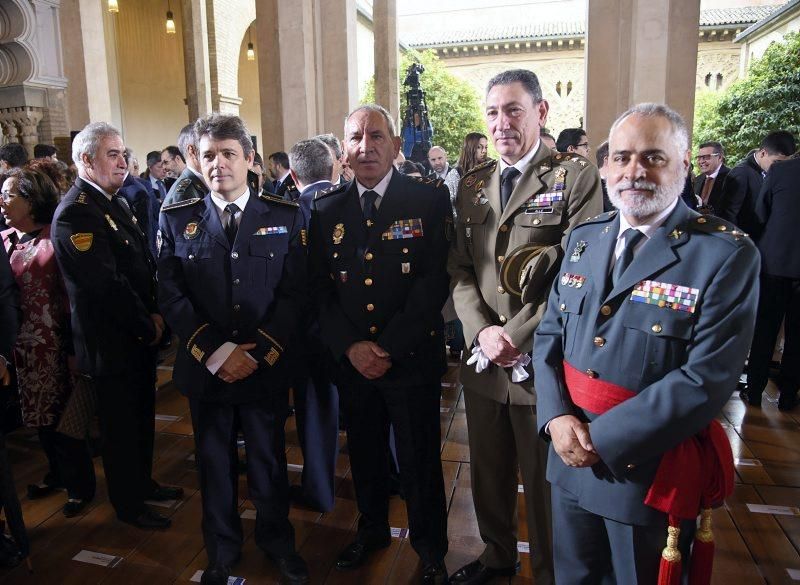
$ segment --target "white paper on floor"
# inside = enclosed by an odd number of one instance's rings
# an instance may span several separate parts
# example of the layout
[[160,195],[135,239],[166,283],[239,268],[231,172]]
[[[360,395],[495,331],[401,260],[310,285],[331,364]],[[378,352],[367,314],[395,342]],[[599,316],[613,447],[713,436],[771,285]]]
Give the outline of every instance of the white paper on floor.
[[74,556],[72,560],[78,561],[110,568],[117,566],[124,559],[121,557],[84,549]]
[[[246,579],[242,577],[229,576],[228,581],[228,585],[245,585]],[[198,569],[189,581],[198,583],[200,582],[204,571]]]
[[758,513],[778,515],[800,516],[800,508],[796,507],[780,506],[747,503],[747,507],[751,513]]

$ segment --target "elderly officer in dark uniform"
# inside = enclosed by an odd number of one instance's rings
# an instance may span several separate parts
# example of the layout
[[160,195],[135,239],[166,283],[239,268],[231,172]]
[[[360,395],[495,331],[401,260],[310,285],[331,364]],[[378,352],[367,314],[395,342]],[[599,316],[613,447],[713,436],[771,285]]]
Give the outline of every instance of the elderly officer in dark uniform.
[[[556,581],[560,583],[656,583],[668,525],[668,513],[678,519],[696,516],[701,496],[694,491],[707,484],[703,474],[725,463],[730,488],[733,482],[732,457],[725,433],[713,420],[730,397],[746,355],[755,317],[758,253],[746,235],[722,219],[690,211],[680,198],[690,160],[688,129],[679,114],[660,104],[641,104],[624,113],[611,127],[608,190],[612,203],[619,209],[596,217],[573,230],[542,321],[535,334],[534,351],[540,434],[551,439],[547,476],[552,485]],[[673,466],[669,480],[688,479],[685,486],[672,492],[677,504],[688,498],[687,516],[657,503],[664,477],[660,466]],[[676,560],[677,522],[670,518],[670,540],[664,554],[667,562]],[[678,445],[686,454],[697,448],[712,456],[694,466],[674,450]],[[706,451],[710,443],[727,449]]]
[[295,551],[294,530],[288,519],[289,506],[284,433],[290,377],[286,353],[295,341],[300,304],[305,293],[304,219],[297,205],[257,194],[247,186],[247,172],[255,154],[249,133],[238,116],[212,114],[196,121],[195,131],[204,177],[212,192],[203,199],[191,199],[164,207],[161,219],[162,245],[159,256],[160,302],[168,322],[180,338],[173,379],[178,389],[189,398],[197,450],[203,508],[202,524],[209,565],[202,578],[202,584],[224,585],[240,555],[243,536],[238,512],[236,442],[239,425],[246,440],[249,497],[257,509],[255,542],[276,564],[287,583],[307,583],[307,566]]
[[[330,511],[334,505],[334,490],[335,468],[338,453],[339,413],[337,388],[331,383],[325,348],[321,338],[318,321],[312,309],[305,311],[304,336],[299,344],[298,361],[293,378],[293,393],[298,437],[303,455],[303,467],[300,486],[292,486],[292,499],[297,503],[325,512]],[[289,152],[291,175],[300,193],[297,201],[303,213],[306,225],[310,224],[311,208],[315,195],[321,191],[333,187],[334,157],[329,146],[315,138],[297,142]]]
[[160,487],[151,479],[154,433],[156,348],[164,330],[164,323],[158,309],[156,297],[155,262],[149,251],[146,236],[136,223],[124,198],[116,193],[123,183],[127,170],[123,141],[118,130],[105,123],[88,124],[73,140],[73,159],[78,168],[79,177],[58,206],[52,223],[52,238],[56,257],[63,276],[70,301],[75,356],[79,370],[93,378],[98,397],[100,422],[103,435],[103,461],[110,499],[119,519],[142,528],[166,528],[171,521],[143,504],[146,499],[173,499],[182,495],[181,488]]
[[178,147],[186,163],[185,167],[166,195],[163,205],[169,205],[173,203],[197,198],[202,199],[207,195],[209,191],[202,174],[201,167],[197,152],[197,146],[195,142],[193,125],[189,124],[182,129],[178,138]]
[[446,221],[452,217],[448,191],[441,181],[404,177],[391,166],[401,144],[390,115],[380,106],[368,105],[357,108],[346,118],[344,143],[356,180],[317,195],[313,206],[310,235],[310,260],[323,337],[335,361],[357,501],[361,516],[355,541],[338,556],[337,568],[350,570],[364,562],[368,554],[391,543],[388,520],[389,478],[388,444],[390,423],[394,427],[401,480],[407,504],[411,544],[423,562],[423,583],[444,583],[447,577],[443,560],[447,550],[445,497],[440,457],[439,401],[441,392],[440,379],[446,368],[441,311],[448,293],[445,264],[447,254]]
[[[480,165],[462,178],[457,196],[457,242],[451,251],[449,263],[456,311],[464,326],[465,337],[473,353],[461,369],[469,434],[471,483],[478,524],[486,547],[480,557],[450,576],[454,583],[484,584],[496,576],[511,576],[517,571],[517,474],[520,469],[524,487],[532,567],[537,584],[553,582],[548,489],[544,476],[547,445],[536,434],[536,398],[529,363],[533,331],[539,323],[566,232],[577,223],[599,213],[602,208],[601,181],[596,167],[577,154],[560,154],[547,148],[539,139],[539,127],[545,123],[548,110],[536,75],[524,69],[503,72],[489,82],[486,101],[486,116],[490,134],[501,159]],[[531,264],[521,284],[519,274],[525,263]]]

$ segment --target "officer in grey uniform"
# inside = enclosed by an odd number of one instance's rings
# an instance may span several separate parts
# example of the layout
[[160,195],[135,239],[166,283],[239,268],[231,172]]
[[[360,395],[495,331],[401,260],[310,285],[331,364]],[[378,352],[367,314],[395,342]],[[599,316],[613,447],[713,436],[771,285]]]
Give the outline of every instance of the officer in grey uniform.
[[[644,503],[660,465],[676,446],[709,428],[735,388],[753,330],[757,298],[758,252],[746,235],[724,220],[692,211],[679,199],[690,159],[688,131],[681,117],[663,104],[641,104],[623,114],[611,128],[608,182],[609,197],[616,208],[573,229],[543,318],[535,334],[533,359],[538,397],[538,422],[541,435],[552,441],[546,476],[552,485],[555,572],[557,583],[656,583],[667,530],[667,513]],[[682,474],[698,471],[686,463]],[[684,548],[684,566],[690,561]]]
[[203,177],[199,160],[197,154],[198,150],[194,135],[193,124],[189,124],[182,129],[178,139],[178,147],[187,165],[172,185],[163,202],[164,206],[197,198],[201,200],[209,193],[209,189]]
[[530,361],[532,337],[542,315],[565,235],[574,225],[602,211],[601,181],[597,169],[580,155],[555,153],[539,141],[539,127],[545,123],[548,109],[535,74],[526,70],[512,70],[499,74],[488,83],[486,114],[490,134],[501,159],[477,166],[462,178],[457,195],[457,238],[448,260],[455,309],[463,324],[467,345],[460,375],[464,388],[471,460],[471,484],[478,523],[486,548],[479,558],[458,570],[450,579],[455,583],[483,584],[498,576],[511,576],[517,571],[517,474],[520,469],[524,487],[532,569],[537,584],[553,583],[548,490],[544,475],[547,446],[536,434],[536,396]]

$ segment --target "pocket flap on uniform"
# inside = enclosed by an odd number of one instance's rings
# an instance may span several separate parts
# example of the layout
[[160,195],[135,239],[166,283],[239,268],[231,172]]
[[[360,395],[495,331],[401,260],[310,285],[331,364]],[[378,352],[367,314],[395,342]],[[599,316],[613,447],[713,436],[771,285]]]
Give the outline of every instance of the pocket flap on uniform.
[[191,241],[187,242],[179,240],[175,242],[175,253],[174,251],[175,257],[193,260],[196,259],[206,259],[211,257],[211,246],[207,245],[203,245],[199,242],[195,242]]
[[561,208],[557,207],[551,212],[544,213],[540,212],[531,213],[527,212],[518,212],[514,217],[514,225],[524,227],[560,227],[562,220]]
[[694,315],[686,312],[673,310],[669,308],[661,308],[656,305],[629,303],[625,307],[625,313],[623,319],[623,325],[628,328],[640,330],[652,335],[676,338],[686,340],[690,339],[694,324]]
[[490,204],[486,204],[482,205],[471,205],[467,206],[460,211],[459,218],[463,218],[463,222],[468,225],[481,224],[485,223],[491,208]]
[[268,237],[251,236],[249,243],[249,252],[251,256],[262,257],[274,257],[279,254],[284,254],[288,244],[288,236],[284,235],[275,235]]
[[561,293],[559,297],[560,305],[559,307],[562,312],[576,314],[581,314],[585,296],[585,290],[569,288],[562,288]]

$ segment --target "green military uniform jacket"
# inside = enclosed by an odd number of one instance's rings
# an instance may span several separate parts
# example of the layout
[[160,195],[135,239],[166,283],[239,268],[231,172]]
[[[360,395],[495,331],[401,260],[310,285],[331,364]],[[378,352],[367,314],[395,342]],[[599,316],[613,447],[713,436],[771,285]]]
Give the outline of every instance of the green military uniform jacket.
[[[500,190],[500,164],[492,160],[474,168],[461,179],[456,199],[457,219],[454,244],[451,248],[448,264],[456,312],[463,324],[465,338],[470,349],[482,329],[492,325],[502,326],[521,353],[531,353],[534,332],[542,317],[554,274],[543,278],[534,274],[534,282],[524,283],[527,289],[523,296],[508,291],[507,280],[519,281],[518,274],[502,279],[505,257],[536,246],[565,246],[567,234],[575,225],[602,212],[602,193],[600,176],[596,167],[579,155],[558,153],[542,144],[517,182],[506,206],[501,213]],[[519,384],[511,382],[511,368],[504,369],[492,364],[480,374],[464,363],[461,369],[461,382],[473,391],[498,402],[516,404],[535,404],[534,375]],[[469,349],[465,353],[465,361],[470,355]]]

